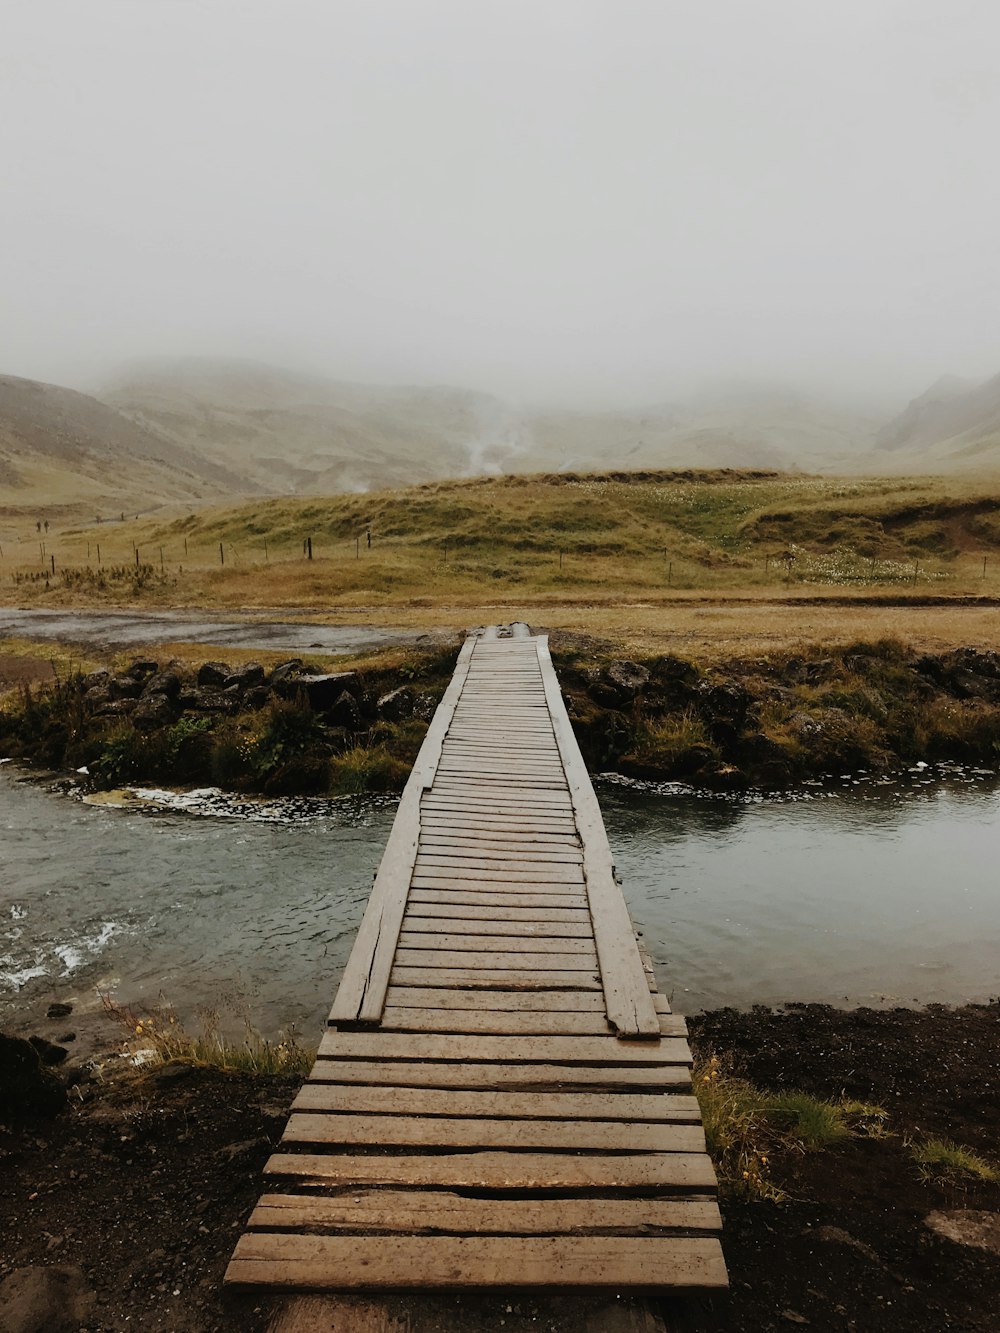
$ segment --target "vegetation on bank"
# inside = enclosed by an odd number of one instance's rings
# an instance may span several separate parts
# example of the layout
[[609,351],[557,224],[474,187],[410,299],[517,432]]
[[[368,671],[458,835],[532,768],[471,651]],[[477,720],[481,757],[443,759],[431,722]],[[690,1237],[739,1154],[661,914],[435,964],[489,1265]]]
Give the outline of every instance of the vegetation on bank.
[[[577,737],[591,771],[615,770],[642,779],[684,781],[715,789],[780,788],[814,777],[860,771],[888,772],[920,762],[951,761],[1000,765],[1000,654],[964,648],[941,654],[919,654],[896,639],[836,646],[821,645],[707,666],[671,655],[623,661],[591,650],[557,651],[555,661]],[[239,792],[347,794],[401,789],[454,665],[453,649],[379,655],[346,671],[323,672],[295,660],[266,670],[258,664],[135,661],[120,671],[70,672],[50,685],[24,685],[0,706],[0,752],[54,769],[87,768],[95,787],[114,788],[138,781],[219,786]]]
[[346,794],[401,790],[453,669],[456,648],[403,655],[396,652],[346,671],[325,672],[294,659],[268,670],[253,661],[234,667],[222,662],[182,663],[137,659],[118,671],[74,672],[44,686],[25,685],[7,695],[0,709],[0,749],[5,755],[54,769],[86,769],[95,788],[110,789],[137,782],[222,786],[233,791],[274,795],[312,793]]
[[1,569],[22,596],[44,603],[251,606],[405,606],[424,599],[431,605],[489,598],[524,606],[544,601],[650,597],[672,590],[816,588],[995,591],[1000,569],[1000,493],[988,483],[950,478],[827,478],[769,472],[684,470],[553,474],[476,478],[361,494],[279,498],[51,531],[41,544],[26,517],[16,538],[8,537]]

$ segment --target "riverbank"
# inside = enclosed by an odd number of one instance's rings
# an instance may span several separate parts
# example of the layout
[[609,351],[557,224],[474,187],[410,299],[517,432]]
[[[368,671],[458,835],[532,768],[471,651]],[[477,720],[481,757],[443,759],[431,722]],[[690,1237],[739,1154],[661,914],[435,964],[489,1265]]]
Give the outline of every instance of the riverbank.
[[[619,659],[603,643],[577,635],[553,635],[553,656],[577,737],[590,770],[719,790],[781,790],[797,783],[849,772],[893,773],[917,764],[947,761],[996,767],[1000,760],[1000,653],[968,647],[926,654],[897,639],[824,644],[707,664],[675,654]],[[178,785],[220,785],[239,792],[279,795],[400,790],[452,671],[458,644],[429,650],[393,649],[340,663],[325,661],[222,662],[190,650],[184,659],[115,658],[87,674],[46,665],[33,682],[23,656],[13,660],[9,675],[21,688],[8,690],[0,707],[0,753],[46,768],[87,771],[94,788],[107,789],[138,781]]]
[[[847,1097],[886,1108],[878,1133],[855,1133],[817,1149],[779,1143],[769,1155],[768,1180],[781,1202],[732,1189],[724,1201],[726,1253],[732,1280],[732,1296],[685,1312],[687,1333],[751,1333],[797,1325],[828,1333],[927,1333],[927,1329],[995,1333],[1000,1284],[996,1253],[957,1243],[927,1225],[932,1214],[976,1210],[1000,1219],[1000,1185],[955,1168],[919,1165],[914,1152],[929,1139],[945,1138],[983,1155],[995,1167],[1000,1132],[1000,1004],[949,1009],[840,1011],[821,1006],[715,1011],[690,1021],[695,1054],[764,1088],[828,1099]],[[73,1088],[65,1111],[16,1130],[0,1130],[0,1278],[29,1265],[74,1265],[96,1303],[85,1327],[110,1333],[137,1327],[181,1333],[258,1333],[269,1315],[264,1302],[221,1292],[221,1277],[236,1237],[260,1190],[259,1168],[280,1134],[297,1080],[173,1064],[133,1070],[108,1050],[86,1073],[71,1061]],[[521,1292],[463,1298],[399,1299],[413,1332],[577,1330],[585,1325],[560,1306]],[[57,1037],[72,1017],[62,1016],[43,1035]],[[107,1029],[108,1048],[120,1045],[120,1030]]]

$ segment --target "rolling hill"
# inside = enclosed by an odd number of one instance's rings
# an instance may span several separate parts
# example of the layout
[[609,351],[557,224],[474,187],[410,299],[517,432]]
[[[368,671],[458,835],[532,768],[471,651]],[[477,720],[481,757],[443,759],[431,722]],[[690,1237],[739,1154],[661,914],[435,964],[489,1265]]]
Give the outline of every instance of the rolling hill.
[[877,434],[876,448],[879,457],[890,456],[894,470],[933,471],[967,470],[996,471],[1000,466],[1000,374],[980,384],[950,376],[940,379],[923,394],[911,401],[902,413],[886,424]]

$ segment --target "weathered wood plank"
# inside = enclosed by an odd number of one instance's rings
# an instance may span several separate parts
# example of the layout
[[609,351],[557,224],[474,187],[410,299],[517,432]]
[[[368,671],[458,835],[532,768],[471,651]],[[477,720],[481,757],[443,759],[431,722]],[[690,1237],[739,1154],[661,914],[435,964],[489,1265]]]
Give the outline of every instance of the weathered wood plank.
[[406,1155],[274,1153],[263,1169],[266,1176],[293,1176],[305,1181],[335,1182],[341,1185],[383,1184],[419,1187],[441,1185],[451,1188],[475,1188],[500,1190],[671,1188],[701,1191],[716,1188],[716,1175],[706,1153],[579,1154],[554,1154],[486,1151],[432,1155]]
[[429,877],[439,878],[474,879],[483,883],[500,882],[510,884],[533,882],[584,886],[583,869],[578,865],[547,861],[528,853],[517,863],[513,864],[484,856],[468,856],[459,860],[418,850],[413,870],[414,880]]
[[414,1117],[395,1115],[356,1115],[292,1112],[282,1136],[282,1144],[400,1147],[501,1150],[693,1153],[705,1151],[704,1132],[700,1125],[663,1123],[575,1120],[538,1120],[502,1121],[490,1118]]
[[472,641],[468,641],[460,651],[454,675],[429,727],[405,787],[367,905],[331,1011],[331,1018],[377,1018],[381,1012],[419,840],[420,796],[433,779],[450,723],[468,673],[472,655]]
[[319,1057],[309,1076],[309,1083],[355,1083],[359,1084],[494,1090],[513,1087],[553,1091],[573,1088],[626,1090],[691,1092],[690,1068],[685,1065],[658,1066],[636,1065],[561,1065],[534,1063],[505,1065],[472,1061],[461,1063],[443,1061],[351,1060],[332,1060]]
[[659,1093],[561,1092],[546,1093],[515,1091],[484,1092],[437,1089],[415,1089],[399,1086],[360,1088],[356,1086],[306,1083],[293,1101],[293,1112],[420,1116],[485,1117],[502,1121],[528,1118],[550,1120],[570,1119],[669,1122],[696,1124],[699,1118],[698,1100],[692,1095]]
[[[423,911],[426,904],[495,907],[506,911],[513,908],[564,909],[586,909],[586,899],[583,893],[571,893],[547,892],[552,886],[543,886],[543,891],[527,890],[522,885],[516,890],[504,891],[503,886],[491,885],[489,889],[472,884],[471,888],[454,881],[433,881],[425,887],[420,883],[414,884],[409,901]],[[440,887],[441,883],[453,885],[449,888]]]
[[540,990],[572,987],[601,990],[600,976],[596,967],[591,971],[553,971],[507,968],[491,968],[473,969],[437,967],[439,968],[397,966],[392,969],[391,984],[418,986],[455,986],[461,988],[483,987],[487,988]]
[[571,792],[576,819],[585,848],[584,870],[609,1018],[623,1036],[646,1035],[656,1032],[657,1020],[650,998],[649,983],[643,969],[627,907],[615,878],[611,855],[600,810],[563,702],[549,652],[546,637],[535,640],[553,724]]
[[264,1194],[249,1220],[249,1229],[278,1231],[293,1229],[410,1232],[444,1232],[505,1235],[568,1234],[622,1230],[649,1232],[660,1230],[693,1232],[719,1230],[722,1221],[717,1204],[705,1200],[636,1198],[562,1199],[555,1210],[549,1200],[474,1199],[444,1191],[367,1190],[333,1198],[292,1194]]
[[[478,895],[442,895],[430,890],[429,892],[411,893],[409,909],[423,917],[431,917],[446,921],[450,919],[476,921],[504,922],[514,925],[571,922],[584,926],[586,935],[591,935],[589,913],[584,906],[574,907],[554,907],[546,905],[539,907],[512,907],[505,902],[503,906],[483,905]],[[462,901],[446,901],[456,896]]]
[[547,897],[553,905],[586,905],[587,900],[582,882],[558,882],[524,879],[515,876],[500,878],[492,876],[480,876],[473,870],[466,872],[473,877],[465,879],[440,873],[436,866],[433,873],[422,870],[414,874],[413,885],[414,890],[435,890],[456,893],[477,893],[490,895],[490,901],[496,899],[501,902],[508,898],[527,895]]
[[[434,1009],[414,1006],[394,1006],[387,1004],[380,1025],[382,1030],[391,1031],[451,1033],[476,1032],[499,1034],[614,1034],[604,1011],[587,1013],[520,1011]],[[686,1036],[686,1028],[683,1020],[672,1015],[660,1015],[660,1034],[670,1036]]]
[[520,958],[508,951],[498,950],[458,949],[453,950],[400,947],[396,951],[395,966],[401,968],[424,968],[493,969],[510,967],[516,959],[520,970],[537,970],[546,973],[597,969],[597,954],[593,949],[571,953],[550,951],[545,953],[525,952]]
[[536,953],[545,956],[553,952],[588,956],[588,967],[592,956],[596,966],[596,957],[592,940],[534,935],[523,932],[516,937],[512,935],[470,934],[455,933],[443,934],[409,929],[404,917],[404,927],[399,938],[399,949],[431,951],[477,951],[499,953]]
[[[536,994],[511,991],[493,991],[486,993],[476,989],[464,990],[447,988],[435,989],[420,987],[390,986],[387,995],[387,1009],[392,1006],[399,1007],[425,1006],[440,1009],[468,1009],[495,1012],[505,1010],[564,1010],[603,1014],[603,996],[588,991],[570,990],[540,991]],[[659,1014],[670,1014],[671,1010],[665,997],[656,994],[653,1001]]]
[[656,1064],[691,1063],[691,1055],[686,1041],[679,1038],[662,1038],[622,1041],[613,1037],[543,1037],[531,1038],[509,1037],[426,1036],[416,1041],[403,1035],[372,1030],[361,1033],[326,1031],[321,1039],[318,1054],[331,1058],[352,1058],[412,1059],[418,1055],[424,1059],[514,1062],[581,1063]]
[[410,916],[409,911],[403,920],[403,931],[418,934],[460,935],[464,934],[497,937],[512,937],[518,941],[538,938],[553,939],[580,939],[593,940],[589,922],[578,922],[569,920],[535,921],[488,920],[451,917]]

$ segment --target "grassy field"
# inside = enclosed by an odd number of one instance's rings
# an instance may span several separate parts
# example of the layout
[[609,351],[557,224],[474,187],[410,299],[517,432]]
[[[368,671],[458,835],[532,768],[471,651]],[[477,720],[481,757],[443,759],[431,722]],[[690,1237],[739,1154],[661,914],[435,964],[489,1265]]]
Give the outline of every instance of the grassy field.
[[[874,632],[898,633],[912,625],[931,642],[992,642],[994,615],[989,609],[928,605],[936,600],[1000,595],[1000,483],[939,478],[833,479],[766,473],[638,473],[476,479],[317,499],[283,498],[187,512],[165,510],[121,522],[36,530],[37,519],[0,510],[0,589],[4,601],[22,606],[193,607],[251,611],[293,608],[336,621],[460,628],[476,622],[517,618],[663,649],[675,640],[690,652],[786,642],[792,632],[815,638]],[[849,628],[842,607],[852,601]]]

